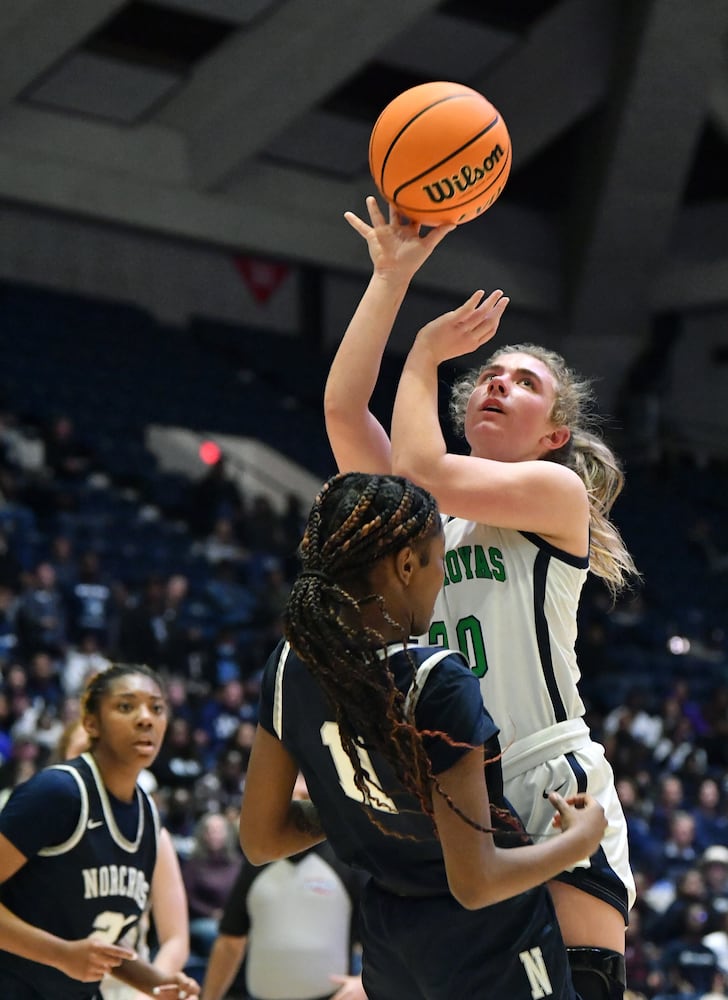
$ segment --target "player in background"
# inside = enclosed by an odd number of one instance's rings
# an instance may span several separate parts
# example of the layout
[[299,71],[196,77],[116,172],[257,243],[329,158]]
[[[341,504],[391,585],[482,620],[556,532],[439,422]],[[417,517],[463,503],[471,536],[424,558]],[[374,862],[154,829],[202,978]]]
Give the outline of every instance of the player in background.
[[199,995],[199,985],[183,973],[166,974],[141,959],[127,943],[147,905],[157,852],[158,819],[152,802],[136,783],[140,772],[152,763],[161,745],[167,723],[167,705],[160,678],[145,665],[116,664],[89,679],[82,700],[82,717],[92,748],[68,763],[49,766],[15,789],[0,815],[0,995],[5,1000],[39,1000],[42,996],[62,1000],[90,1000],[98,997],[101,980],[108,972],[144,993],[174,1000]]
[[[159,831],[157,854],[147,910],[135,927],[136,937],[131,943],[136,953],[147,960],[150,956],[148,938],[153,920],[157,948],[152,964],[167,975],[183,969],[189,959],[190,947],[187,898],[178,856],[169,832],[162,826]],[[89,736],[81,718],[67,723],[56,750],[56,760],[66,761],[79,756],[90,749]],[[139,1000],[143,994],[111,976],[106,976],[99,989],[103,1000]],[[138,783],[144,788],[144,779],[154,781],[153,775],[145,769],[139,776]]]

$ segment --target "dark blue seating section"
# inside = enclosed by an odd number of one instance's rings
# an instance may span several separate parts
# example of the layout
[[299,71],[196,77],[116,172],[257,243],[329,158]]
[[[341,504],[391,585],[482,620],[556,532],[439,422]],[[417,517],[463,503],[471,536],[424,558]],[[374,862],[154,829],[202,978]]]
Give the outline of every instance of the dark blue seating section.
[[[304,339],[197,318],[183,329],[164,325],[139,308],[26,287],[0,284],[3,335],[0,339],[0,393],[9,409],[40,425],[60,411],[70,415],[115,488],[96,488],[85,482],[65,486],[72,498],[50,521],[10,503],[0,513],[0,524],[15,537],[17,552],[25,565],[33,564],[48,534],[63,532],[102,553],[107,570],[135,583],[151,571],[186,573],[201,586],[207,569],[203,559],[191,554],[190,539],[180,525],[184,477],[162,472],[144,444],[144,427],[152,422],[259,438],[324,479],[335,470],[323,423],[322,395],[330,357]],[[658,467],[640,465],[628,469],[628,484],[614,514],[645,578],[637,624],[624,622],[624,598],[613,611],[593,583],[587,590],[582,613],[584,626],[595,622],[605,633],[598,667],[588,646],[581,651],[585,693],[606,709],[619,703],[636,683],[647,684],[654,694],[668,689],[676,674],[689,675],[699,691],[726,680],[726,623],[728,610],[728,471],[716,461],[701,465],[688,455],[676,455]],[[373,406],[386,422],[391,408],[400,362],[387,356]],[[712,559],[695,532],[698,524],[718,556]],[[672,636],[688,638],[690,647],[678,653]],[[155,506],[162,517],[144,519],[143,505]],[[125,495],[124,486],[134,487],[134,497]]]

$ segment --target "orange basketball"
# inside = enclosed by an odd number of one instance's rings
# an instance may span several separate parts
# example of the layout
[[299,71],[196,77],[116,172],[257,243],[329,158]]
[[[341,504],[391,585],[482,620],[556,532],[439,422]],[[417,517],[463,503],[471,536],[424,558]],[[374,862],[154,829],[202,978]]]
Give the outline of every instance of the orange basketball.
[[503,191],[512,163],[511,141],[505,123],[496,108],[480,93],[462,84],[441,81],[422,84],[402,92],[385,107],[372,129],[369,146],[369,164],[373,179],[382,196],[407,217],[425,225],[458,224],[471,221],[490,207]]

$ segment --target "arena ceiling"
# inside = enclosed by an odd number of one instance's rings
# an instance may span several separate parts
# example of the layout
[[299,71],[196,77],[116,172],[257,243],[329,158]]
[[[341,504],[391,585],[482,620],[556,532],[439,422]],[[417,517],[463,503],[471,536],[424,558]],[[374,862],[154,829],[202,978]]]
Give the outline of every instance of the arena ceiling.
[[514,147],[514,167],[505,192],[485,216],[460,228],[420,277],[422,288],[459,295],[496,282],[510,293],[514,306],[555,323],[589,351],[583,332],[614,344],[614,354],[630,355],[660,314],[728,306],[728,2],[721,0],[194,0],[3,0],[0,9],[0,201],[340,271],[366,274],[369,260],[340,217],[345,208],[360,210],[372,187],[367,170],[367,136],[380,109],[402,89],[425,80],[452,78],[480,90],[496,104],[508,123]]

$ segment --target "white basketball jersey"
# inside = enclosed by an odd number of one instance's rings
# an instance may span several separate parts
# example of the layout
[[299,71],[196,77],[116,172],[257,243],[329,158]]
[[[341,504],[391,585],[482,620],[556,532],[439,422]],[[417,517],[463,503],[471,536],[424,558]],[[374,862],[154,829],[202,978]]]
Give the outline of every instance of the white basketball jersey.
[[505,747],[566,720],[579,719],[585,708],[576,688],[580,676],[574,648],[577,630],[576,615],[580,594],[587,575],[588,557],[578,558],[557,549],[532,534],[452,518],[445,521],[445,585],[437,600],[429,633],[417,641],[462,650],[480,681],[485,705],[501,729],[501,743]]

